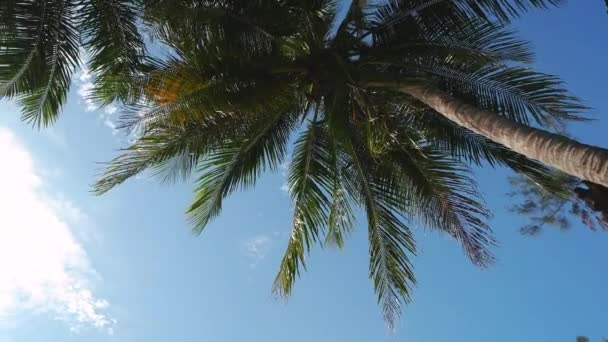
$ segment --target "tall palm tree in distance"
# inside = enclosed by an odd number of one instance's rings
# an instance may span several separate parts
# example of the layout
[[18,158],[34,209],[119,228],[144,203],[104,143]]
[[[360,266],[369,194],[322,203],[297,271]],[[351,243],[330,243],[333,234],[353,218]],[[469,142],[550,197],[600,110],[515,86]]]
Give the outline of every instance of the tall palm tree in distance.
[[[526,42],[519,40],[506,26],[510,19],[531,8],[558,5],[560,0],[404,0],[339,2],[328,0],[149,0],[136,3],[116,0],[11,1],[1,4],[0,81],[4,97],[19,97],[26,119],[40,125],[52,122],[64,100],[72,71],[78,63],[79,38],[97,80],[93,98],[103,104],[119,101],[124,105],[123,127],[133,131],[137,139],[122,155],[111,161],[95,188],[101,194],[150,167],[164,182],[186,177],[196,171],[196,199],[187,211],[197,234],[220,212],[224,198],[237,189],[252,187],[262,172],[276,170],[283,161],[290,160],[288,182],[294,208],[291,234],[273,289],[280,297],[289,295],[309,250],[317,243],[341,246],[354,225],[355,209],[361,207],[367,218],[371,276],[385,320],[392,329],[397,320],[403,303],[409,301],[415,279],[410,258],[416,251],[411,226],[416,223],[453,236],[476,265],[487,266],[494,260],[489,250],[494,243],[487,221],[490,214],[479,196],[469,168],[478,165],[505,166],[528,177],[547,191],[564,195],[551,170],[539,162],[595,183],[608,185],[608,152],[548,132],[560,122],[579,119],[584,106],[565,90],[560,79],[528,69],[534,57]],[[147,54],[138,28],[149,35],[155,47],[163,47],[164,54]]]

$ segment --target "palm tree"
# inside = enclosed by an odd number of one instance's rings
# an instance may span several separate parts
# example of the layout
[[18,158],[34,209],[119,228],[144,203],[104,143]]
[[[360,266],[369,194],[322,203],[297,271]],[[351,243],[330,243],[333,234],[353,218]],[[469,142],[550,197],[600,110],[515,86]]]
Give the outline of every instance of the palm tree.
[[[280,297],[289,295],[309,250],[318,242],[340,246],[353,226],[355,206],[363,209],[367,215],[370,246],[370,272],[386,322],[394,327],[403,302],[408,302],[415,280],[410,257],[416,253],[411,227],[414,222],[445,232],[460,242],[469,258],[478,266],[487,266],[494,259],[488,249],[494,242],[486,221],[490,214],[479,197],[468,167],[485,163],[508,166],[555,192],[560,192],[549,169],[456,122],[423,101],[426,97],[410,89],[435,89],[468,102],[526,128],[534,121],[540,127],[575,118],[584,107],[564,90],[558,78],[513,65],[532,61],[528,46],[505,28],[503,22],[521,7],[506,5],[502,1],[464,2],[392,1],[378,7],[363,7],[360,1],[353,2],[342,21],[338,19],[336,4],[331,1],[203,1],[172,4],[172,11],[166,11],[166,2],[159,1],[145,9],[144,19],[152,29],[154,39],[170,48],[173,57],[146,61],[147,74],[134,76],[124,97],[129,98],[123,125],[134,130],[139,138],[124,154],[113,160],[95,188],[101,194],[150,167],[166,182],[187,176],[194,170],[198,173],[196,197],[187,212],[198,234],[220,212],[224,198],[235,190],[251,187],[262,172],[276,169],[287,157],[291,135],[297,134],[289,167],[289,188],[294,204],[291,236],[273,288]],[[492,22],[489,18],[498,17],[503,21]]]
[[[391,0],[373,4],[356,0],[340,16],[336,2],[329,0],[182,0],[150,0],[129,8],[129,22],[134,25],[136,15],[157,45],[166,46],[170,57],[144,56],[142,44],[129,54],[122,43],[138,36],[135,28],[127,40],[120,32],[104,41],[102,31],[74,14],[75,27],[94,27],[84,31],[85,48],[93,52],[91,65],[98,76],[95,97],[106,104],[117,99],[126,105],[123,126],[134,131],[138,139],[120,156],[113,160],[95,188],[101,194],[150,167],[165,182],[198,173],[195,201],[187,212],[198,234],[220,212],[224,198],[237,189],[252,187],[262,172],[275,170],[287,158],[291,137],[296,135],[289,167],[289,188],[294,204],[292,231],[273,289],[280,296],[289,296],[308,252],[317,242],[341,247],[353,226],[356,206],[366,212],[370,244],[370,274],[388,325],[394,327],[403,303],[409,301],[415,280],[410,257],[416,253],[411,226],[417,223],[448,234],[460,242],[466,254],[477,266],[487,266],[494,260],[489,250],[494,241],[486,221],[490,215],[477,191],[469,168],[474,165],[504,165],[526,176],[549,191],[561,193],[552,171],[532,158],[566,170],[552,142],[575,151],[581,144],[535,129],[578,118],[584,106],[564,89],[558,78],[522,67],[533,59],[528,46],[505,27],[509,19],[530,8],[559,4],[559,0],[459,0]],[[18,46],[0,54],[0,80],[10,80],[7,95],[20,96],[27,114],[32,111],[27,99],[35,90],[49,88],[38,80],[49,68],[46,46],[54,36],[27,45],[25,37],[38,37],[29,22],[16,24],[4,19],[3,26],[29,28],[19,35],[1,35],[2,46]],[[590,172],[597,165],[583,164],[570,173],[605,185],[600,172]],[[26,118],[45,124],[51,122],[62,102],[46,111],[38,110]],[[599,165],[607,160],[603,149],[586,147]],[[106,53],[126,53],[108,61],[96,56]],[[36,46],[31,67],[27,58],[28,46]],[[545,139],[545,149],[523,134]],[[98,3],[125,4],[116,0],[105,0]],[[1,9],[4,18],[11,9],[7,5]],[[88,6],[91,20],[97,8]]]

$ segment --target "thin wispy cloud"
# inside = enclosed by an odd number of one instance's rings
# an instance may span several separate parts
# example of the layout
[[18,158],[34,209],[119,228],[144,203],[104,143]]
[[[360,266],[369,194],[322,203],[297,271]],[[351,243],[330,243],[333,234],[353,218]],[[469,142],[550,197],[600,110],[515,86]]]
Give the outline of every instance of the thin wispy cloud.
[[67,147],[65,136],[59,132],[53,127],[49,127],[40,133],[44,136],[52,143],[56,146],[59,147],[63,148]]
[[105,107],[104,107],[102,111],[99,115],[100,119],[102,120],[104,125],[110,129],[112,133],[112,135],[117,135],[119,132],[116,122],[117,120],[117,114],[118,108],[114,105],[109,105]]
[[80,71],[76,81],[78,86],[77,92],[80,98],[80,103],[87,112],[91,112],[98,111],[99,118],[104,125],[110,129],[113,135],[117,135],[119,131],[116,124],[117,118],[117,112],[118,108],[114,105],[105,106],[102,110],[91,98],[92,92],[94,86],[93,81],[93,76],[85,64]]
[[0,207],[2,211],[0,218],[0,321],[8,321],[23,314],[38,313],[48,315],[53,319],[64,321],[73,332],[90,326],[112,335],[115,322],[107,313],[109,305],[108,301],[96,295],[93,284],[99,277],[92,266],[85,251],[70,229],[71,225],[86,219],[86,214],[65,198],[50,198],[44,193],[45,183],[37,172],[32,158],[27,149],[18,142],[12,132],[0,127],[0,159],[3,165],[11,165],[0,169]]
[[69,223],[73,223],[77,224],[82,222],[88,218],[86,214],[71,201],[66,198],[62,194],[54,197],[50,197],[46,196],[45,200],[51,207],[54,211],[60,215],[62,219],[67,221]]
[[246,256],[250,262],[249,264],[251,268],[255,268],[266,256],[270,249],[273,241],[271,237],[266,235],[258,235],[244,242],[243,247],[244,252]]
[[92,82],[92,76],[89,70],[86,66],[83,66],[78,77],[78,88],[77,92],[80,97],[80,102],[84,107],[85,111],[90,112],[94,111],[98,109],[98,107],[91,98],[92,90],[94,85]]
[[283,180],[280,190],[284,192],[285,194],[289,194],[288,173],[290,160],[285,161],[279,165],[279,169]]
[[289,186],[287,182],[286,181],[281,185],[280,190],[286,193],[287,195],[289,192]]

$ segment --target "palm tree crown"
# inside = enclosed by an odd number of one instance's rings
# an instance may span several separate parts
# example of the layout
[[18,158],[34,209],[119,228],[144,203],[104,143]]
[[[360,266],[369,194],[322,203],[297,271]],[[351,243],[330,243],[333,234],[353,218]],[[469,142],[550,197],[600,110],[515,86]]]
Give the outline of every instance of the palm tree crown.
[[[57,16],[57,25],[80,27],[96,78],[95,98],[103,103],[124,102],[123,127],[134,130],[138,140],[110,164],[95,188],[101,194],[150,167],[165,182],[197,173],[196,197],[187,212],[197,234],[221,211],[223,199],[235,190],[252,187],[262,172],[276,170],[283,161],[290,159],[288,181],[294,208],[290,239],[273,288],[279,296],[289,295],[309,250],[318,242],[341,247],[354,222],[356,208],[362,208],[366,215],[369,237],[370,273],[384,317],[391,328],[396,323],[403,303],[409,301],[415,279],[410,257],[417,252],[411,227],[416,223],[446,233],[461,243],[465,252],[474,263],[484,268],[494,260],[489,249],[494,243],[487,221],[490,215],[478,193],[469,168],[476,165],[505,165],[550,191],[561,193],[550,169],[480,135],[459,126],[400,89],[410,86],[431,86],[524,125],[553,127],[561,121],[578,119],[583,106],[564,89],[559,79],[524,67],[533,57],[527,44],[505,27],[509,19],[528,9],[559,4],[557,0],[493,0],[433,1],[425,0],[351,1],[342,15],[337,2],[329,0],[159,0],[143,1],[138,11],[121,0],[82,0],[86,15]],[[5,96],[20,96],[26,119],[45,124],[51,121],[64,99],[70,73],[76,63],[77,44],[71,35],[57,42],[34,34],[47,14],[38,14],[33,22],[2,24],[25,28],[16,35],[1,35],[2,42],[16,42],[1,54],[0,73]],[[170,51],[161,57],[147,54],[137,30],[136,16],[156,44]],[[14,1],[16,8],[2,7],[2,14],[56,1]],[[95,13],[120,9],[121,17],[97,17]],[[56,64],[58,72],[40,78],[41,72]],[[113,30],[103,19],[120,21],[120,30]],[[58,26],[55,34],[77,33]],[[49,91],[49,98],[38,93]]]

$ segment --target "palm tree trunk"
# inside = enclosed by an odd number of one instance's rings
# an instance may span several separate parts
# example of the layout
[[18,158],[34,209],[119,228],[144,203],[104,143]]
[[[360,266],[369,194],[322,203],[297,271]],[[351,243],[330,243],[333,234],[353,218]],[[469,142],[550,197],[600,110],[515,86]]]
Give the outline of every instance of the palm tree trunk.
[[608,150],[599,147],[583,144],[563,136],[523,125],[492,112],[480,109],[452,96],[445,92],[435,88],[422,86],[407,86],[400,89],[424,103],[457,124],[509,148],[525,156],[585,180],[608,187]]

